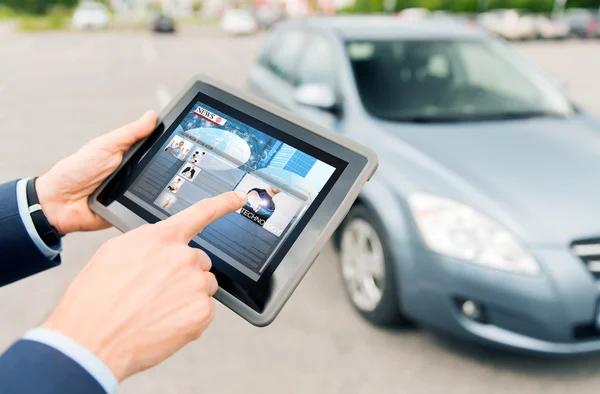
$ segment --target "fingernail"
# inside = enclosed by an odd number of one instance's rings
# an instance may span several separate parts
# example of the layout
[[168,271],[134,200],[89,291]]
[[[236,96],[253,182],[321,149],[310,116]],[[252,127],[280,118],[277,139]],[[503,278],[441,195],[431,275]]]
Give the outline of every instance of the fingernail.
[[241,191],[235,191],[235,193],[241,200],[246,201],[247,201],[247,194],[245,192]]

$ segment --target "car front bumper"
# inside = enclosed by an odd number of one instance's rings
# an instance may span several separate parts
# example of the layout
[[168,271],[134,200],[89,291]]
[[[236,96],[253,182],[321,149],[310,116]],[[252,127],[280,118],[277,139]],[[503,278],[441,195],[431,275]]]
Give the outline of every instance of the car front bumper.
[[[567,249],[548,249],[532,250],[537,260],[541,262],[543,272],[536,277],[506,272],[442,256],[416,245],[405,245],[398,250],[399,262],[400,297],[405,314],[427,327],[469,340],[487,344],[536,353],[558,355],[578,354],[600,351],[600,331],[594,327],[599,296],[598,285],[581,260]],[[463,300],[471,300],[483,307],[486,322],[479,322],[466,317],[461,310]],[[414,262],[406,265],[406,261]]]

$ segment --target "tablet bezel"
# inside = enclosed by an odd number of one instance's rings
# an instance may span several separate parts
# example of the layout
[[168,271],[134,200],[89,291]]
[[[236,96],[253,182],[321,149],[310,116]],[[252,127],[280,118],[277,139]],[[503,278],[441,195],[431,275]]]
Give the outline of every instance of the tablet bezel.
[[149,222],[148,217],[142,218],[123,203],[115,201],[106,206],[98,201],[98,197],[113,178],[135,154],[137,160],[155,146],[155,142],[168,131],[195,102],[198,95],[202,94],[249,116],[294,138],[311,145],[347,163],[337,179],[307,222],[298,237],[293,241],[279,264],[269,276],[269,291],[263,304],[258,306],[254,304],[255,300],[247,293],[251,279],[244,280],[243,275],[210,253],[220,285],[215,298],[254,325],[263,326],[272,322],[316,258],[319,252],[348,211],[363,185],[377,168],[377,157],[371,150],[348,139],[305,120],[258,98],[249,96],[203,76],[199,76],[190,82],[186,87],[161,114],[156,130],[147,140],[139,143],[126,154],[121,166],[90,198],[90,207],[121,231],[127,231]]

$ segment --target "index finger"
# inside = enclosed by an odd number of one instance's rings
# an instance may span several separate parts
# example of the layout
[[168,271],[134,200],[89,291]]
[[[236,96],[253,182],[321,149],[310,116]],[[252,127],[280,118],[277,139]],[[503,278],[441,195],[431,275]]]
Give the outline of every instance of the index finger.
[[172,228],[184,237],[186,241],[189,241],[209,224],[222,217],[239,209],[245,205],[247,201],[247,197],[246,193],[239,191],[224,193],[215,197],[202,200],[190,207],[165,220],[162,224]]

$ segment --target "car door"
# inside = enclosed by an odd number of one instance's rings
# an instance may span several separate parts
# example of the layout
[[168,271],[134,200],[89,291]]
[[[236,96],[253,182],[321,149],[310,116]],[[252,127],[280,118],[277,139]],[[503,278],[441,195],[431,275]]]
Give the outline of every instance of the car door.
[[322,109],[301,104],[292,99],[291,110],[310,119],[312,121],[332,129],[336,129],[338,124],[339,116],[341,112],[340,101],[336,69],[335,52],[331,41],[326,37],[317,33],[313,33],[309,38],[304,49],[301,53],[296,67],[294,76],[292,80],[293,84],[292,95],[296,90],[305,85],[314,84],[325,86],[331,90],[336,97],[338,102],[334,108],[328,109]]
[[301,52],[304,48],[308,37],[306,33],[298,29],[288,29],[281,31],[276,31],[272,33],[258,62],[251,70],[249,78],[250,89],[254,93],[286,109],[292,109],[293,105],[293,97],[294,85],[293,81],[295,69]]

